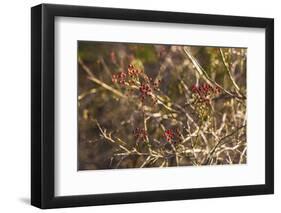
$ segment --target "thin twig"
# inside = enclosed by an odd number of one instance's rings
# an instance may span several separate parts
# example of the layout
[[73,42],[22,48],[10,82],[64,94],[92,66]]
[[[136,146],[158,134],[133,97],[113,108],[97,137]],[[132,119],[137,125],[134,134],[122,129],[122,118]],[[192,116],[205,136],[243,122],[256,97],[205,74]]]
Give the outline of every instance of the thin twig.
[[216,150],[217,148],[223,144],[224,144],[224,140],[232,136],[238,132],[240,130],[246,127],[246,126],[243,125],[243,126],[238,127],[236,130],[220,139],[217,143],[212,149],[209,154],[209,156],[204,164],[205,165],[207,165],[209,162],[213,154]]
[[113,93],[119,97],[123,98],[127,98],[126,96],[117,90],[113,88],[105,83],[96,78],[89,68],[87,67],[80,57],[78,58],[78,62],[83,69],[87,74],[88,75],[88,79],[94,82],[102,87],[107,90]]
[[235,81],[232,75],[229,67],[226,61],[224,54],[221,47],[220,49],[219,47],[220,54],[224,65],[226,69],[228,75],[231,81],[234,86],[236,91],[241,97],[246,98],[241,92],[240,88],[239,87]]

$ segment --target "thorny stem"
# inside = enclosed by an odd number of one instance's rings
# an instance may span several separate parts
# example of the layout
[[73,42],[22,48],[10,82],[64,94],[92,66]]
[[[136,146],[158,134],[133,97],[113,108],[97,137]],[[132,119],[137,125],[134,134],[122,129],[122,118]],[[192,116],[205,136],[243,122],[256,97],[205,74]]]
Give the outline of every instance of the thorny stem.
[[247,127],[244,125],[239,127],[231,133],[227,135],[220,139],[217,143],[212,149],[210,152],[208,157],[205,163],[203,164],[206,165],[210,162],[210,158],[211,159],[213,154],[216,150],[217,148],[223,144],[224,144],[224,141],[225,139],[230,137],[237,133],[237,132],[243,128]]

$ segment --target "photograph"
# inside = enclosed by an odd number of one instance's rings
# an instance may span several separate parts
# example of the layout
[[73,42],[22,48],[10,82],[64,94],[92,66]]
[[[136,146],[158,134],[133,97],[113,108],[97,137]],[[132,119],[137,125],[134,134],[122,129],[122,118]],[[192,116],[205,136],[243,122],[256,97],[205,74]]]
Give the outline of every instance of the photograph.
[[[33,5],[30,12],[31,28],[30,35],[31,47],[30,75],[26,75],[30,83],[30,99],[31,129],[30,174],[30,205],[43,209],[123,204],[158,202],[183,200],[208,199],[245,196],[252,201],[239,198],[251,212],[257,201],[247,196],[274,194],[274,112],[274,19],[272,10],[264,10],[269,17],[265,17],[251,6],[247,13],[228,11],[221,13],[213,3],[200,5],[202,12],[190,9],[190,4],[184,9],[178,10],[172,7],[160,8],[159,2],[154,8],[151,1],[148,8],[132,8],[128,5],[113,6],[48,4]],[[14,97],[9,90],[12,78],[5,78],[7,83],[6,92],[19,106],[21,96]],[[234,201],[222,201],[222,209],[231,207]],[[193,201],[188,204],[194,212],[199,209]],[[9,117],[13,130],[9,137],[15,133],[14,120]],[[14,83],[16,91],[23,90],[19,83]],[[6,109],[7,115],[19,111]],[[201,205],[208,212],[211,205]],[[264,209],[274,206],[265,202]],[[8,101],[6,105],[10,108],[13,104]],[[8,74],[11,67],[14,63],[9,63]],[[234,213],[240,209],[230,208]],[[10,48],[12,57],[15,51]],[[6,42],[10,47],[12,42]]]
[[77,89],[77,111],[78,115],[77,128],[78,134],[77,145],[78,157],[77,161],[78,171],[133,168],[155,168],[185,166],[204,166],[242,164],[247,164],[247,47],[203,46],[163,44],[123,43],[117,42],[87,41],[79,40],[77,44]]

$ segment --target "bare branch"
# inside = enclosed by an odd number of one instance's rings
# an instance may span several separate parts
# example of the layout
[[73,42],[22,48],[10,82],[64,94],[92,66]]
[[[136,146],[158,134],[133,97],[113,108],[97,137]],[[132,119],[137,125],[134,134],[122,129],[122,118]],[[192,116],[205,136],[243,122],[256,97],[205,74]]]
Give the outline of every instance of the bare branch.
[[126,96],[117,90],[103,82],[96,78],[89,68],[87,67],[80,57],[78,58],[78,62],[83,69],[87,74],[88,75],[88,79],[94,82],[102,87],[107,90],[111,92],[119,97],[123,98],[127,98]]
[[236,90],[236,91],[241,97],[246,98],[241,92],[240,88],[239,87],[235,81],[232,75],[229,67],[226,61],[224,54],[221,47],[220,49],[219,47],[220,54],[224,65],[226,69],[226,71],[230,79]]

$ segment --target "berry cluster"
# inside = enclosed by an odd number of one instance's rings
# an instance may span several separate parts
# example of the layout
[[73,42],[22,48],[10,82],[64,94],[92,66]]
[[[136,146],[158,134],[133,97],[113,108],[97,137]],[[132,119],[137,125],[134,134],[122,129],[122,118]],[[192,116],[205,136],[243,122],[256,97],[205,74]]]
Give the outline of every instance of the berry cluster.
[[127,71],[123,71],[112,75],[112,82],[114,83],[118,83],[123,86],[126,84],[124,83],[130,83],[132,82],[132,78],[137,78],[142,71],[138,69],[137,69],[132,65],[130,64],[128,67]]
[[145,129],[141,128],[136,128],[133,132],[134,135],[137,139],[141,139],[142,141],[146,141],[147,137],[147,131],[146,133]]
[[153,96],[153,94],[154,92],[159,90],[159,86],[161,81],[160,80],[156,81],[155,81],[151,78],[149,78],[146,76],[145,75],[144,82],[142,82],[139,88],[140,94],[140,98],[142,103],[144,103],[144,102],[147,97],[152,99],[154,106],[157,102],[157,100],[155,96]]
[[115,83],[119,83],[121,85],[125,85],[126,76],[127,76],[126,72],[123,71],[116,74],[113,74],[112,77],[112,82]]
[[174,135],[173,131],[168,129],[169,130],[165,130],[164,135],[165,139],[169,142],[171,142],[175,135]]
[[142,83],[140,87],[139,87],[141,102],[143,103],[146,97],[152,97],[152,89],[150,84],[146,83]]
[[[176,128],[174,129],[169,129],[165,130],[163,136],[166,142],[173,144],[177,144],[180,140],[180,133],[178,129]],[[134,137],[143,141],[144,142],[148,141],[147,140],[148,134],[146,130],[142,128],[135,128],[133,131]],[[164,141],[164,143],[163,146],[165,143]]]
[[130,64],[128,67],[127,72],[129,76],[129,77],[133,78],[134,77],[138,77],[138,75],[142,72],[140,70],[135,68],[134,66]]
[[198,86],[196,85],[191,86],[192,96],[194,100],[194,104],[195,110],[196,110],[201,121],[203,122],[207,121],[210,117],[211,109],[211,102],[213,98],[220,94],[221,90],[218,86],[211,86],[208,84],[205,83]]
[[202,102],[209,103],[211,98],[219,94],[220,94],[221,90],[218,86],[212,86],[206,83],[205,83],[201,85],[193,85],[191,88],[192,93],[196,95],[200,102]]
[[167,142],[176,144],[179,140],[180,138],[180,134],[179,129],[175,128],[176,129],[169,129],[165,130],[164,135],[163,135]]
[[133,90],[133,88],[138,88],[139,94],[140,92],[139,97],[142,103],[143,104],[146,98],[150,98],[155,106],[156,102],[157,104],[157,100],[155,95],[153,95],[155,91],[159,91],[160,80],[154,80],[150,77],[148,77],[142,70],[135,68],[131,63],[128,67],[127,71],[123,71],[112,75],[112,82],[120,84],[121,86],[125,86],[126,85],[129,92],[130,93],[126,95],[128,96]]

